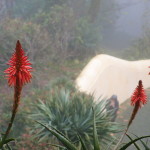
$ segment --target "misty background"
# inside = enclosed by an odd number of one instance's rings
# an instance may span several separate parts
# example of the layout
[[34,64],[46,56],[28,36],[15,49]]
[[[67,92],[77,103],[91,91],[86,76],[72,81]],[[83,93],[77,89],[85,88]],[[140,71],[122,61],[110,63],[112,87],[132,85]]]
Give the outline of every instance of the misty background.
[[[104,37],[105,48],[108,45],[109,48],[118,49],[118,50],[125,49],[129,47],[139,38],[144,34],[146,26],[148,27],[149,25],[150,17],[148,13],[149,13],[150,7],[150,1],[146,1],[134,0],[130,1],[122,0],[123,1],[116,0],[116,1],[118,5],[118,9],[117,11],[118,17],[116,18],[115,27],[114,29],[109,31],[110,36],[107,35],[105,39]],[[107,44],[105,42],[106,40]]]
[[[112,1],[108,0],[61,0],[63,1],[55,0],[30,0],[32,1],[26,0],[1,0],[0,5],[0,21],[2,33],[1,34],[0,43],[3,43],[3,46],[1,46],[2,51],[6,49],[12,48],[11,42],[15,39],[19,39],[19,35],[21,40],[22,39],[26,49],[30,49],[30,56],[33,57],[33,51],[39,51],[36,53],[40,53],[42,47],[44,53],[48,48],[54,60],[58,52],[64,60],[65,59],[71,57],[79,57],[76,55],[82,55],[85,59],[87,56],[94,56],[95,54],[106,53],[122,57],[128,59],[137,59],[139,58],[144,59],[149,57],[149,53],[147,49],[149,45],[148,39],[149,35],[150,13],[149,14],[150,6],[150,0],[134,0],[130,1],[124,0],[116,0]],[[10,41],[5,47],[3,42],[7,33]],[[40,36],[44,36],[44,41],[36,36],[35,32]],[[12,34],[10,30],[14,33],[17,29],[16,37],[11,37],[13,33]],[[28,40],[31,38],[32,39],[35,35],[34,43]],[[59,40],[61,42],[59,44],[55,41]],[[24,29],[26,25],[29,30]],[[29,38],[25,42],[25,38]],[[29,34],[33,32],[32,36]],[[31,32],[27,33],[30,29]],[[28,36],[24,38],[23,36]]]
[[[52,83],[56,83],[52,80],[59,79],[64,76],[68,80],[75,80],[81,71],[91,58],[99,54],[106,54],[118,57],[123,59],[130,60],[150,59],[150,0],[0,0],[0,89],[1,93],[0,108],[0,113],[3,114],[0,119],[0,129],[4,129],[8,119],[11,108],[10,103],[10,99],[12,99],[12,89],[7,86],[3,71],[9,66],[6,65],[15,48],[16,41],[20,40],[22,46],[32,63],[33,71],[33,76],[32,83],[25,88],[18,116],[16,120],[15,127],[16,129],[13,134],[13,137],[19,137],[18,148],[15,149],[21,149],[25,144],[27,148],[32,150],[31,145],[37,145],[33,139],[30,141],[26,141],[30,136],[28,126],[33,124],[27,120],[26,116],[34,111],[30,105],[32,100],[35,106],[39,99],[45,100],[48,96]],[[144,129],[139,129],[139,134],[146,133],[150,130],[148,126],[148,131]],[[149,113],[149,106],[146,106],[146,108],[141,114],[146,111],[148,117]],[[123,119],[128,119],[129,114],[125,114]],[[122,114],[128,109],[130,104],[128,104],[127,108]],[[140,125],[136,127],[134,126],[138,131]],[[150,120],[146,119],[148,125]],[[65,80],[59,80],[59,82],[63,82]],[[27,143],[24,144],[21,139]],[[143,120],[138,122],[144,122]]]

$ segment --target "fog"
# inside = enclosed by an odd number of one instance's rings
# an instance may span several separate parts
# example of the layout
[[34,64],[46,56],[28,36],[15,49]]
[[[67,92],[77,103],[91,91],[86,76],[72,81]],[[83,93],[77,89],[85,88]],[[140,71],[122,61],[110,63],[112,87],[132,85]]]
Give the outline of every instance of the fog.
[[[150,16],[149,12],[150,8],[150,1],[148,0],[131,0],[133,1],[127,0],[115,0],[112,2],[109,0],[101,0],[94,3],[98,3],[95,9],[92,8],[90,14],[92,11],[92,17],[96,19],[94,20],[99,20],[99,26],[103,26],[100,33],[101,39],[100,43],[100,47],[108,49],[120,50],[124,49],[124,50],[132,45],[136,39],[138,39],[143,33],[145,29],[145,27],[148,27],[150,21],[149,16]],[[18,18],[18,17],[22,18],[23,17],[27,19],[30,18],[30,15],[34,15],[39,12],[42,11],[45,6],[46,2],[46,1],[37,0],[39,1],[37,2],[33,0],[24,2],[24,0],[20,1],[14,0],[10,0],[4,1],[6,0],[1,0],[0,5],[0,13],[1,19],[7,17],[6,13],[7,14]],[[65,2],[68,3],[75,11],[76,15],[80,16],[84,16],[88,11],[88,7],[86,7],[90,4],[90,0],[83,0],[79,1],[69,0]],[[53,1],[51,0],[48,4],[52,3],[53,5]],[[99,18],[96,16],[100,16]]]
[[[150,11],[150,1],[148,0],[142,0],[144,1],[138,0],[134,0],[130,1],[124,0],[116,0],[116,1],[118,5],[116,9],[117,11],[117,17],[115,24],[115,28],[112,29],[114,30],[109,30],[109,35],[104,35],[107,36],[103,39],[104,45],[105,48],[122,50],[122,49],[126,50],[125,49],[132,45],[135,40],[144,34],[144,28],[146,25],[150,20],[149,9]],[[114,26],[113,23],[112,25]]]
[[[3,142],[1,138],[5,132],[13,106],[16,117],[13,124],[13,129],[10,133],[10,137],[16,138],[16,142],[9,145],[15,150],[49,150],[47,149],[55,150],[48,142],[56,144],[62,143],[54,138],[51,133],[46,130],[37,122],[41,122],[53,130],[53,126],[69,138],[68,141],[77,142],[77,146],[81,145],[77,133],[85,138],[86,145],[93,147],[93,119],[96,120],[97,131],[99,140],[103,149],[112,142],[121,130],[126,127],[133,109],[130,98],[136,87],[137,96],[135,104],[136,108],[138,100],[138,108],[134,109],[139,112],[133,121],[133,124],[130,131],[138,136],[144,136],[149,134],[150,128],[150,119],[149,115],[150,109],[150,105],[148,100],[150,97],[150,76],[148,75],[150,71],[150,43],[150,0],[0,0],[0,97],[0,149]],[[92,108],[96,109],[96,119],[94,119]],[[147,105],[145,99],[144,90],[147,95]],[[16,89],[16,83],[21,86]],[[129,138],[124,141],[129,143]],[[141,103],[146,104],[145,108]],[[86,140],[90,138],[90,143]],[[21,93],[22,91],[22,95],[15,96]],[[33,69],[29,68],[31,64]],[[12,90],[14,85],[15,91]],[[11,89],[9,85],[13,85]],[[19,88],[20,92],[16,92]],[[13,101],[13,93],[15,92]],[[136,137],[131,134],[134,139]],[[8,76],[10,80],[7,81]]]

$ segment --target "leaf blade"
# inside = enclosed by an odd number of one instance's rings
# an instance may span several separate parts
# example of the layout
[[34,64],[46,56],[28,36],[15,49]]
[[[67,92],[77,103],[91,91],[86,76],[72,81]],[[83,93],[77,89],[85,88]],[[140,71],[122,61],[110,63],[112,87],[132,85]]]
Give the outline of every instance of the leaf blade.
[[37,121],[35,121],[44,127],[55,136],[57,137],[57,140],[58,138],[61,142],[67,149],[72,150],[77,150],[77,148],[65,137],[59,133],[55,130],[49,128],[43,124]]

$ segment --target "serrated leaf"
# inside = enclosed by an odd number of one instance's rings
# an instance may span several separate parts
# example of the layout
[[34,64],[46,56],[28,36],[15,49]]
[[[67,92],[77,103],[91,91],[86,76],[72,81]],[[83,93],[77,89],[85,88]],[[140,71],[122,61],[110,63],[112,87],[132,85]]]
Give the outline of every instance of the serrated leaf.
[[93,107],[92,106],[93,114],[93,131],[94,145],[94,150],[100,150],[100,148],[98,138],[96,126],[95,117],[95,112]]
[[49,145],[63,149],[66,149],[66,147],[60,146],[62,145],[52,144],[50,143]]
[[58,140],[62,141],[61,142],[67,149],[72,150],[77,150],[77,148],[66,138],[68,137],[65,137],[59,133],[55,130],[49,128],[43,124],[37,121],[36,122],[40,124],[44,127],[55,136],[59,139]]
[[6,139],[4,142],[4,144],[6,144],[10,142],[16,140],[12,138],[9,139]]
[[78,133],[78,137],[81,143],[82,147],[83,150],[87,150],[87,149],[84,142],[79,134]]
[[150,149],[141,139],[140,141],[145,149],[146,150],[150,150]]
[[[150,150],[150,149],[140,138],[140,141],[145,149],[146,150]],[[138,139],[138,136],[134,134],[132,135],[136,136]]]
[[8,150],[12,150],[12,148],[7,144],[6,143]]
[[150,137],[150,136],[143,136],[141,137],[140,137],[136,139],[135,139],[128,143],[123,146],[120,150],[125,150],[126,149],[131,145],[137,141],[141,139],[148,138]]
[[[59,88],[57,89],[52,89],[54,94],[50,94],[50,97],[43,102],[36,103],[34,107],[35,107],[34,115],[31,116],[33,119],[43,123],[44,124],[48,127],[52,126],[57,129],[59,129],[61,133],[62,133],[74,142],[78,140],[76,133],[80,133],[81,136],[82,134],[82,138],[87,145],[87,143],[91,146],[89,147],[94,147],[92,142],[88,143],[87,136],[89,140],[89,141],[93,141],[93,115],[92,106],[94,106],[95,114],[96,126],[97,130],[97,134],[101,136],[102,138],[98,140],[103,141],[102,143],[101,141],[101,149],[104,149],[106,146],[105,142],[109,142],[112,138],[109,133],[114,133],[118,132],[119,128],[117,124],[116,125],[112,122],[110,122],[110,119],[112,115],[113,114],[107,113],[105,105],[106,105],[106,101],[101,101],[97,103],[94,102],[93,97],[76,91],[75,93],[71,91],[70,90],[70,89]],[[44,129],[45,130],[41,130],[42,126],[38,124],[34,124],[33,133],[36,131],[42,131],[36,134],[39,139],[43,139],[42,138],[46,133],[48,133],[48,136],[53,138],[51,133]],[[79,140],[76,144],[77,145],[79,144]]]
[[[140,150],[139,146],[135,143],[133,143],[134,145],[137,149],[138,150]],[[132,142],[133,140],[127,133],[126,135]]]

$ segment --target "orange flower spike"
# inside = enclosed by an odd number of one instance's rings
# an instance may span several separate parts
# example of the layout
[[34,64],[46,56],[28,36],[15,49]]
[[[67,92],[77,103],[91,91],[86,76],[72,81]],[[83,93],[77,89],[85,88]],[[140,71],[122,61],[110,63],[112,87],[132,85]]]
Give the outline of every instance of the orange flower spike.
[[7,75],[6,75],[8,79],[8,82],[9,86],[16,86],[16,83],[18,79],[19,81],[18,85],[22,86],[26,83],[30,82],[31,77],[32,79],[31,71],[32,67],[30,66],[31,64],[29,61],[27,56],[25,56],[25,53],[19,41],[17,41],[16,46],[15,52],[14,53],[10,59],[8,63],[9,66],[10,64],[10,67],[4,71]]

